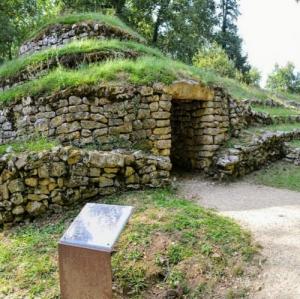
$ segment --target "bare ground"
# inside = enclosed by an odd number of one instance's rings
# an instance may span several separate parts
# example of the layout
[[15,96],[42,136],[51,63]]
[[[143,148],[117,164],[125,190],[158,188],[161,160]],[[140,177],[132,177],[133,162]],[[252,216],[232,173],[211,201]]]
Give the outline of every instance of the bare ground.
[[257,290],[248,298],[255,299],[296,299],[300,298],[300,193],[287,190],[255,185],[247,182],[238,182],[227,184],[216,183],[204,180],[201,176],[195,175],[181,175],[178,180],[178,191],[180,195],[198,202],[202,206],[215,209],[224,215],[230,216],[252,232],[255,238],[263,248],[262,253],[266,260],[262,272],[253,284],[253,289]]

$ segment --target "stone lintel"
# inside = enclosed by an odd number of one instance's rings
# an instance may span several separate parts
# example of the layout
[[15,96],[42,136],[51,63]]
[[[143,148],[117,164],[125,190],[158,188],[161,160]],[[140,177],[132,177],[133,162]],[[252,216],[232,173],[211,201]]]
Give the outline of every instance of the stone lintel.
[[212,101],[214,98],[214,90],[210,88],[199,82],[191,80],[179,80],[181,81],[176,81],[174,82],[170,85],[165,88],[165,91],[171,95],[172,95],[173,100],[192,101],[190,100],[207,101]]

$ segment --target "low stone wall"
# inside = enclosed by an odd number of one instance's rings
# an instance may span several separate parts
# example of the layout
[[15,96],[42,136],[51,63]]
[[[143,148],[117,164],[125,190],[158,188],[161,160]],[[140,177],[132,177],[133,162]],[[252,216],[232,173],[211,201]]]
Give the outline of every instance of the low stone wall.
[[0,158],[0,224],[16,222],[42,214],[49,210],[56,210],[65,205],[73,205],[81,201],[100,197],[105,195],[109,195],[121,190],[138,189],[144,187],[158,187],[169,183],[169,178],[171,167],[170,159],[166,157],[153,156],[139,151],[119,151],[105,152],[81,150],[70,147],[58,147],[51,150],[38,153],[29,153],[9,155],[5,155]]
[[228,102],[221,90],[216,90],[214,99],[208,102],[194,101],[189,102],[173,101],[171,113],[172,141],[171,158],[173,163],[180,167],[191,169],[202,170],[207,171],[210,167],[212,163],[212,159],[216,152],[220,147],[228,138],[229,125]]
[[221,152],[215,162],[215,166],[213,172],[216,178],[223,179],[233,177],[239,177],[258,169],[271,162],[284,158],[286,154],[286,149],[285,142],[300,138],[300,130],[290,132],[267,132],[261,136],[253,143],[248,146],[237,146],[234,148],[228,149]]
[[300,148],[297,148],[286,145],[286,152],[285,161],[292,163],[298,166],[300,166]]
[[94,38],[100,39],[107,38],[115,38],[125,40],[135,40],[141,42],[139,38],[117,27],[110,26],[102,23],[93,21],[83,22],[75,24],[56,24],[49,27],[36,37],[25,43],[21,46],[19,51],[19,55],[23,55],[40,51],[46,48],[52,47],[56,47],[60,45],[65,44],[77,39]]
[[4,108],[0,112],[0,144],[29,138],[41,134],[46,137],[58,139],[63,144],[70,144],[83,145],[92,144],[102,150],[110,150],[114,148],[133,148],[147,150],[154,154],[168,156],[170,155],[171,141],[171,127],[170,122],[171,96],[163,93],[160,87],[154,87],[126,85],[128,86],[99,86],[68,90],[60,92],[50,97],[38,98],[29,97],[17,102],[6,103]]

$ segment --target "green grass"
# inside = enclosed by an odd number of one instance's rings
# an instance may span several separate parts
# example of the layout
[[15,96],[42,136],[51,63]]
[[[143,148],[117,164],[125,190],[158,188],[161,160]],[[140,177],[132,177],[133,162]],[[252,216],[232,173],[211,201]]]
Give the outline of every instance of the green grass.
[[272,132],[278,131],[289,132],[287,131],[299,130],[300,128],[300,123],[294,123],[290,124],[278,124],[274,125],[264,126],[257,128],[253,128],[255,127],[248,129],[253,132],[266,131],[274,131]]
[[0,155],[6,154],[9,147],[10,151],[18,153],[26,151],[35,152],[46,150],[50,149],[58,145],[58,142],[53,140],[51,141],[45,138],[40,138],[31,140],[28,141],[24,141],[14,142],[6,144],[0,145]]
[[300,112],[299,110],[286,108],[281,107],[277,107],[259,106],[252,106],[253,110],[260,112],[266,113],[272,116],[281,116],[286,117],[294,115],[298,115]]
[[273,164],[267,168],[254,173],[250,177],[255,183],[273,187],[287,189],[300,192],[300,167],[286,162],[279,162]]
[[[135,210],[130,223],[122,234],[112,258],[115,298],[145,298],[146,293],[154,295],[158,290],[163,291],[171,288],[181,290],[186,298],[209,298],[216,297],[225,298],[226,292],[230,293],[230,288],[243,289],[241,284],[244,273],[247,274],[249,264],[254,265],[253,259],[258,248],[253,245],[250,234],[242,229],[230,219],[220,216],[213,212],[202,208],[193,203],[176,197],[173,192],[165,189],[151,191],[133,192],[105,199],[105,203],[133,205]],[[34,223],[15,229],[10,229],[0,234],[0,297],[19,298],[58,298],[57,242],[64,231],[77,214],[79,207],[51,217],[38,220]]]
[[130,41],[108,40],[101,41],[94,39],[89,40],[75,41],[58,48],[52,48],[37,52],[32,55],[28,56],[23,56],[13,60],[7,62],[0,66],[0,80],[4,80],[15,75],[19,72],[25,69],[29,71],[37,66],[42,63],[52,58],[60,57],[64,55],[69,55],[82,53],[101,52],[110,52],[110,53],[118,51],[135,51],[144,55],[154,56],[156,57],[163,58],[163,54],[159,50],[145,46],[145,45]]
[[43,33],[49,26],[57,24],[73,24],[82,22],[93,21],[99,22],[110,26],[118,28],[126,32],[143,41],[145,39],[142,37],[123,22],[116,16],[106,15],[99,13],[75,13],[73,14],[63,15],[55,17],[52,17],[45,21],[41,24],[34,30],[30,34],[26,39],[31,39]]
[[90,85],[102,82],[119,82],[124,81],[136,84],[150,84],[156,82],[161,82],[167,84],[171,84],[174,80],[185,78],[199,80],[205,84],[210,85],[224,86],[235,98],[242,98],[243,89],[250,98],[250,88],[233,80],[221,77],[211,72],[205,71],[195,67],[189,66],[180,62],[165,58],[165,59],[149,57],[141,57],[135,61],[124,59],[118,59],[88,66],[78,70],[67,70],[60,68],[51,72],[46,76],[41,78],[10,89],[0,93],[0,101],[7,101],[23,97],[29,95],[34,96],[58,91],[65,88],[88,84]]
[[[143,57],[134,61],[126,59],[119,59],[91,65],[77,70],[68,70],[59,68],[51,72],[47,75],[41,78],[10,89],[0,93],[0,101],[7,101],[20,98],[27,95],[33,96],[58,91],[65,88],[88,84],[90,85],[105,82],[113,82],[125,80],[131,83],[140,84],[147,84],[155,82],[159,82],[170,83],[180,76],[180,73],[184,65],[180,63],[174,63],[169,60],[149,57]],[[187,77],[189,75],[185,72]]]
[[288,143],[288,144],[293,147],[298,148],[300,148],[300,140],[294,140]]

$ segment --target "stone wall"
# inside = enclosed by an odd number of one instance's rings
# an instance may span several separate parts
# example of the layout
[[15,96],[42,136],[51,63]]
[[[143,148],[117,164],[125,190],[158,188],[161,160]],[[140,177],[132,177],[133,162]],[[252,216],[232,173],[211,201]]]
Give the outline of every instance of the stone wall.
[[25,98],[21,101],[8,103],[0,112],[0,144],[18,140],[27,139],[41,134],[46,137],[58,139],[62,144],[74,144],[78,146],[92,144],[102,150],[110,150],[114,148],[134,148],[146,150],[158,155],[169,156],[171,145],[171,131],[170,120],[171,96],[164,94],[161,89],[153,87],[137,87],[128,85],[123,87],[117,86],[105,86],[89,87],[64,91],[50,97],[35,98],[31,97]]
[[173,101],[171,113],[172,131],[172,139],[171,158],[173,163],[180,167],[191,169],[202,170],[207,171],[210,167],[212,163],[212,159],[216,152],[228,137],[229,131],[229,125],[228,102],[221,91],[217,91],[213,101],[192,101],[188,102],[182,101]]
[[300,130],[296,130],[292,132],[266,132],[250,145],[246,146],[236,146],[235,148],[227,149],[221,152],[216,160],[214,169],[213,171],[216,178],[222,179],[242,176],[260,168],[269,163],[284,158],[286,155],[286,149],[285,142],[287,142],[296,139],[300,139]]
[[117,27],[110,26],[102,23],[93,21],[83,22],[75,24],[56,24],[49,27],[38,35],[37,37],[28,41],[22,45],[19,51],[19,55],[23,55],[40,51],[46,48],[52,47],[56,47],[60,45],[68,43],[74,40],[89,38],[95,38],[99,39],[110,38],[115,38],[125,40],[135,40],[141,42],[139,38]]
[[291,146],[290,147],[287,143],[286,148],[286,152],[285,161],[292,163],[295,165],[300,166],[300,148],[296,148]]
[[105,152],[81,150],[70,147],[59,147],[38,153],[29,153],[9,155],[5,155],[0,158],[0,225],[19,221],[42,214],[49,210],[56,210],[65,205],[73,205],[81,201],[100,197],[105,195],[109,195],[121,190],[138,189],[144,187],[159,187],[168,183],[171,167],[170,158],[150,155],[140,151],[117,151]]

